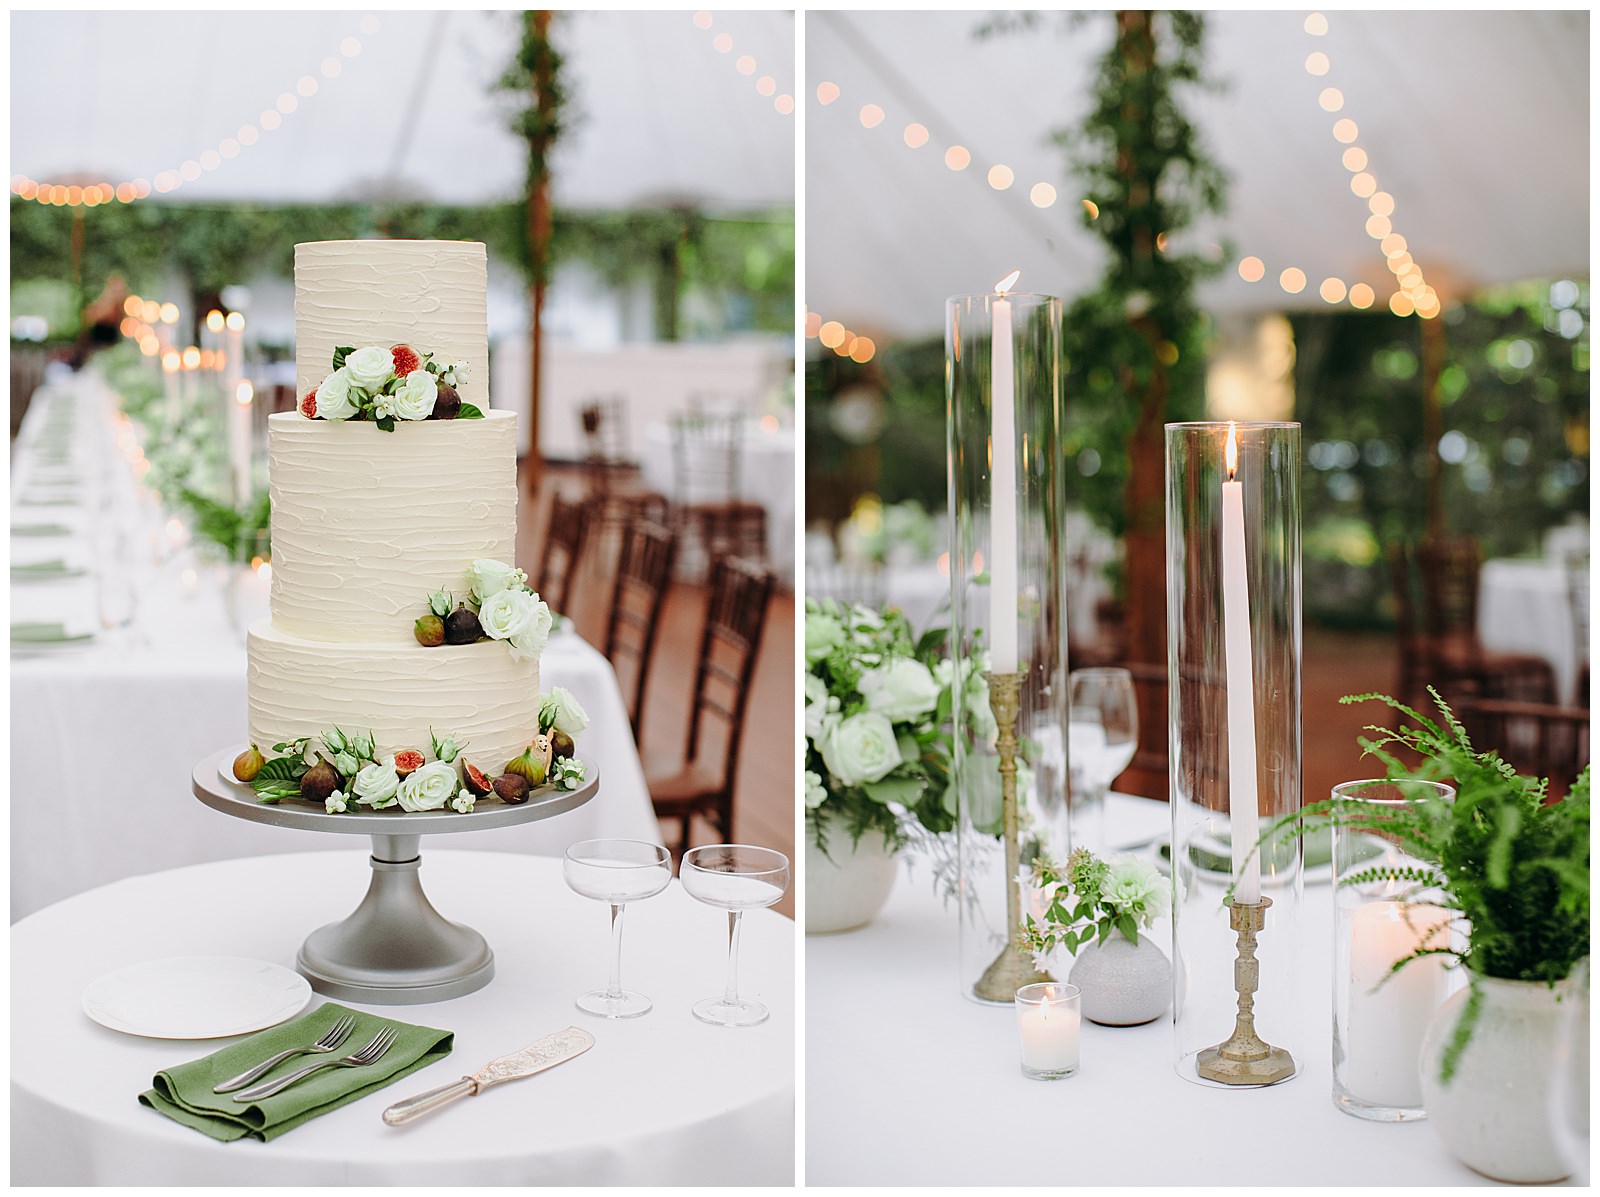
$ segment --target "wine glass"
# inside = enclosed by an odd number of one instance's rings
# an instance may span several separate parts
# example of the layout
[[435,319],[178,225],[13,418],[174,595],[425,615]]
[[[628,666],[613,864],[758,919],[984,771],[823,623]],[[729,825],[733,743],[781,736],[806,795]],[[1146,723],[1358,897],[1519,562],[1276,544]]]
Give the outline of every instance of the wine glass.
[[1114,779],[1130,765],[1137,747],[1138,717],[1131,673],[1123,668],[1095,668],[1072,671],[1069,680],[1068,768],[1075,815],[1092,811],[1101,825],[1104,820],[1104,796]]
[[684,889],[696,900],[729,911],[729,942],[727,979],[723,997],[699,1000],[691,1009],[700,1020],[722,1026],[754,1026],[766,1020],[770,1012],[758,1001],[738,998],[737,971],[740,926],[743,911],[772,905],[782,897],[790,881],[789,858],[776,850],[746,845],[723,844],[695,848],[683,855],[679,876]]
[[614,1019],[638,1017],[653,1008],[649,997],[620,987],[620,967],[624,904],[659,894],[670,884],[672,874],[670,853],[662,846],[651,842],[612,838],[581,841],[570,846],[565,853],[563,869],[568,886],[583,896],[611,903],[612,958],[607,988],[580,994],[575,1003],[579,1009],[596,1016]]

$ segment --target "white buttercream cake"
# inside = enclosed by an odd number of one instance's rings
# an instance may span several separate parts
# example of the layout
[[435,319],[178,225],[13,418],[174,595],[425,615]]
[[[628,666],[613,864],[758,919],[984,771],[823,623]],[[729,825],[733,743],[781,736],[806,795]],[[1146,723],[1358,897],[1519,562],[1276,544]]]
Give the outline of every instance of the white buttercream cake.
[[413,632],[417,617],[427,615],[429,595],[442,588],[463,599],[470,565],[481,558],[513,563],[516,533],[516,415],[487,409],[486,253],[479,243],[370,241],[299,244],[295,261],[298,393],[304,397],[328,375],[336,348],[403,344],[470,367],[459,389],[462,402],[483,409],[483,419],[397,420],[388,432],[369,420],[310,419],[299,411],[274,414],[268,420],[272,550],[271,614],[247,633],[249,738],[263,748],[338,728],[350,734],[373,733],[379,759],[405,749],[428,754],[432,736],[454,736],[467,758],[493,775],[524,750],[538,732],[539,662],[521,658],[499,639],[424,647]]

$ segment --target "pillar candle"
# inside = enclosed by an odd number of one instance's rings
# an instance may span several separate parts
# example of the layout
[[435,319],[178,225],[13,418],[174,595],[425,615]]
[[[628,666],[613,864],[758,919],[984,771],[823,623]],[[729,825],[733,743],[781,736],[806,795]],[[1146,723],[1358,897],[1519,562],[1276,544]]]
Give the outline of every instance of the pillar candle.
[[1424,944],[1444,946],[1442,930],[1448,923],[1448,913],[1436,907],[1377,901],[1358,907],[1349,922],[1349,1012],[1343,1046],[1345,1057],[1341,1080],[1352,1095],[1377,1105],[1403,1108],[1423,1105],[1418,1063],[1422,1040],[1437,1010],[1448,995],[1448,979],[1440,956],[1415,960],[1390,977],[1392,966]]

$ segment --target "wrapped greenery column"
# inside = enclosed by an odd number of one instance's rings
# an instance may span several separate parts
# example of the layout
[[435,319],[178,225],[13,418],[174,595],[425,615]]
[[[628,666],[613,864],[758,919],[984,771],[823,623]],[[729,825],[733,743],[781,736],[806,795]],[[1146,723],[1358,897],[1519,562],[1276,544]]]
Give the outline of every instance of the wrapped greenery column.
[[1043,979],[1017,941],[1021,917],[1018,873],[1041,851],[1064,860],[1071,846],[1066,791],[1067,650],[1060,428],[1060,301],[1054,297],[997,290],[991,294],[955,297],[947,302],[946,363],[952,605],[950,652],[953,668],[954,777],[957,805],[961,988],[976,1000],[1010,1005],[1019,987]]

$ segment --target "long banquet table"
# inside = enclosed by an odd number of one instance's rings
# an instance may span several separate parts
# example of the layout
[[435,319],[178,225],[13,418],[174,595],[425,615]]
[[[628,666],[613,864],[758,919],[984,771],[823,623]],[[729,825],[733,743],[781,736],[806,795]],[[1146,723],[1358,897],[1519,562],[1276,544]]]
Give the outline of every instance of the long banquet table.
[[[1294,1011],[1299,1075],[1272,1087],[1226,1091],[1188,1082],[1174,1072],[1171,1017],[1130,1029],[1083,1024],[1080,1072],[1067,1079],[1041,1083],[1020,1075],[1017,1024],[1011,1008],[980,1006],[959,993],[956,918],[934,892],[928,860],[915,858],[903,867],[886,908],[861,931],[806,938],[806,1181],[807,1185],[1270,1186],[1459,1186],[1492,1184],[1454,1159],[1426,1122],[1378,1125],[1336,1110],[1331,1098],[1332,908],[1330,886],[1306,882],[1297,943],[1261,946],[1261,953],[1286,947],[1297,955],[1302,1006]],[[1105,844],[1130,845],[1159,834],[1170,825],[1166,804],[1112,794],[1106,812]],[[1256,995],[1258,1012],[1274,1000],[1265,992]]]
[[[252,574],[231,609],[223,567],[203,565],[127,487],[100,507],[94,483],[107,473],[92,452],[78,446],[76,505],[25,506],[43,474],[35,456],[41,422],[55,404],[64,404],[90,433],[98,430],[109,396],[90,373],[38,393],[13,450],[12,526],[60,526],[61,536],[11,536],[11,621],[51,621],[95,636],[82,644],[11,647],[11,920],[107,881],[182,865],[246,855],[333,849],[348,845],[342,837],[269,827],[221,816],[203,807],[190,792],[189,777],[196,760],[229,746],[246,747],[246,661],[241,629],[250,615],[265,615],[265,589]],[[659,841],[660,837],[615,671],[601,653],[574,634],[553,635],[542,660],[542,684],[570,689],[591,718],[578,752],[601,765],[601,794],[579,809],[543,822],[458,838],[458,848],[558,854],[578,839],[609,835]],[[108,632],[100,626],[98,594],[107,520],[119,520],[134,559],[125,569],[139,595],[132,625]],[[80,576],[19,581],[16,564],[56,560],[82,569]],[[148,558],[151,535],[164,546],[160,562]]]
[[[607,907],[568,890],[555,859],[506,853],[433,850],[424,842],[421,877],[439,912],[481,931],[496,956],[496,976],[485,989],[451,1001],[409,1006],[350,1005],[384,1017],[454,1031],[454,1051],[445,1059],[271,1141],[219,1142],[160,1116],[136,1101],[157,1070],[208,1054],[237,1040],[178,1041],[130,1036],[92,1022],[79,1005],[86,985],[132,963],[182,956],[234,956],[291,966],[306,933],[353,910],[370,876],[365,853],[351,850],[226,860],[121,880],[42,909],[12,927],[12,1185],[224,1185],[793,1184],[794,1170],[795,949],[793,922],[764,909],[746,912],[740,952],[740,994],[766,1003],[772,1016],[757,1028],[730,1029],[701,1023],[689,1012],[693,1001],[722,992],[727,936],[725,912],[690,899],[675,880],[663,894],[627,907],[623,983],[650,996],[655,1009],[638,1019],[607,1022],[574,1009],[576,994],[604,984],[609,957]],[[586,1054],[536,1077],[505,1084],[395,1129],[379,1119],[388,1104],[454,1080],[570,1024],[590,1030],[597,1042]]]

